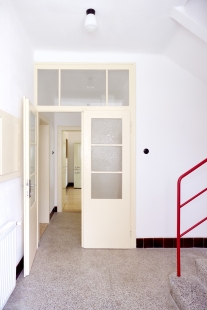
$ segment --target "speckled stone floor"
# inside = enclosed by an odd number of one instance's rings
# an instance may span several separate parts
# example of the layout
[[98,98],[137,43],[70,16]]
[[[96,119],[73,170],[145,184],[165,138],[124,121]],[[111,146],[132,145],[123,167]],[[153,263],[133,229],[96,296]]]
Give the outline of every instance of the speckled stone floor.
[[[81,235],[80,231],[81,223],[81,213],[64,213],[55,213],[40,241],[40,246],[37,252],[33,265],[30,276],[24,278],[20,275],[15,289],[4,309],[5,310],[64,310],[68,309],[75,310],[133,310],[137,309],[146,310],[171,310],[178,309],[171,296],[169,286],[169,274],[176,271],[175,249],[145,249],[123,250],[102,250],[82,249],[80,245],[81,243]],[[206,249],[182,249],[182,272],[195,274],[195,258],[207,258],[207,253]]]

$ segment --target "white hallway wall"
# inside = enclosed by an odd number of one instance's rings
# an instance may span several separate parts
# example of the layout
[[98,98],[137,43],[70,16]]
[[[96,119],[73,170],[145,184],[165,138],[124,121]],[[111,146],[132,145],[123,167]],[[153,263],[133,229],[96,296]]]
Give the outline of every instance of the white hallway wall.
[[[207,88],[204,82],[173,62],[165,56],[122,54],[89,54],[58,52],[35,52],[35,61],[47,62],[136,62],[136,149],[137,153],[136,182],[136,237],[175,237],[176,233],[176,185],[177,179],[181,174],[206,157],[207,153],[206,135],[207,129],[206,115],[207,111],[206,101],[207,97]],[[183,229],[206,216],[205,204],[207,200],[206,194],[196,203],[186,208],[181,212],[185,212],[182,224]],[[205,187],[206,178],[203,173],[204,169],[196,173],[196,182],[190,177],[184,184],[182,199],[186,199]],[[187,236],[207,236],[207,222],[192,232]],[[73,126],[80,126],[80,120],[73,118]],[[62,122],[60,114],[56,120],[56,126]],[[149,147],[149,154],[145,155],[142,150]],[[69,126],[69,120],[64,117],[63,122]]]
[[[0,39],[1,37],[0,58],[0,109],[9,113],[22,120],[22,101],[23,95],[27,96],[33,103],[33,69],[34,59],[30,41],[12,7],[10,0],[6,0],[0,1]],[[22,175],[21,177],[0,183],[0,227],[9,221],[19,221],[23,223],[23,192]],[[23,255],[23,225],[17,228],[17,263],[19,262]]]

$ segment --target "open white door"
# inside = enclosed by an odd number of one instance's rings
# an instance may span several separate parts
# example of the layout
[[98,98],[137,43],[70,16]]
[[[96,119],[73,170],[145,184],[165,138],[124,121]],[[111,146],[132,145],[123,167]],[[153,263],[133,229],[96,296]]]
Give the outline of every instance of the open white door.
[[82,246],[85,248],[130,248],[131,231],[130,218],[130,214],[131,210],[130,205],[130,112],[126,111],[118,112],[120,111],[84,111],[83,116],[83,205]]
[[37,130],[37,113],[33,105],[29,101],[28,99],[24,97],[23,107],[24,111],[23,117],[24,155],[24,220],[24,276],[29,275],[36,251],[38,244],[38,217],[37,194]]

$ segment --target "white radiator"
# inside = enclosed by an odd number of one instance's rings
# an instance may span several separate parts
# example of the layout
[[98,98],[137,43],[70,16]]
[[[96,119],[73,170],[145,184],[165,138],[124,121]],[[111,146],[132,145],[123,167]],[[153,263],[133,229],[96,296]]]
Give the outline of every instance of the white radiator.
[[16,285],[16,222],[9,222],[0,229],[0,309],[2,310],[9,298]]

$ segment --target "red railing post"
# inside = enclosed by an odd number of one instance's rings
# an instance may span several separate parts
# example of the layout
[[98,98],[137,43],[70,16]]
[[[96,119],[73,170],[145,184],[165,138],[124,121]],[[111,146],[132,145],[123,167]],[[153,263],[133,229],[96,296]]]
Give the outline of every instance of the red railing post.
[[181,208],[202,194],[207,191],[207,188],[206,188],[200,192],[189,199],[181,205],[181,183],[182,179],[200,167],[204,164],[207,163],[207,158],[180,176],[177,182],[177,276],[180,277],[181,275],[181,266],[180,247],[180,241],[181,237],[202,223],[207,220],[207,217],[203,219],[191,227],[181,234],[180,231],[180,212]]
[[180,179],[178,179],[177,186],[177,275],[179,278],[181,274],[180,257],[180,183],[181,183]]

